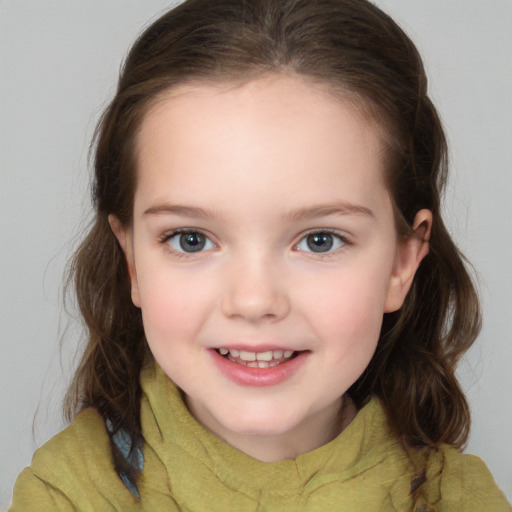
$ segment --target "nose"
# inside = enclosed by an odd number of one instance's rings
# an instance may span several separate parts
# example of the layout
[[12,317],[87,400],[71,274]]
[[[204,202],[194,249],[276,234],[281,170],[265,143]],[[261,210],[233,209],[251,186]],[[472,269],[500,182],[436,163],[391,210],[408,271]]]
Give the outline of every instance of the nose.
[[279,275],[279,268],[268,261],[256,259],[250,261],[246,260],[230,267],[226,280],[222,302],[223,313],[229,318],[240,318],[253,323],[264,321],[272,322],[280,320],[288,315],[290,308],[290,303],[283,277]]

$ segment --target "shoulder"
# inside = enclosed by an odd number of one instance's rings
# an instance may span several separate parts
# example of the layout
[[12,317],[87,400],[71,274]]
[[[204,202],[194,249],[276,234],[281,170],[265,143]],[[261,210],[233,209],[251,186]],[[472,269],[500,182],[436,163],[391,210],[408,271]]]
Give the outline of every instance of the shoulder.
[[[79,447],[88,447],[87,453],[109,443],[104,422],[100,414],[94,408],[89,408],[80,412],[75,418],[73,422],[60,432],[53,437],[35,452],[32,462],[32,469],[48,470],[48,462],[57,460],[61,463],[72,465],[77,463],[76,453]],[[81,455],[80,460],[85,455],[81,450]]]
[[478,457],[461,453],[458,449],[450,446],[443,446],[436,451],[431,453],[427,467],[427,486],[431,504],[438,502],[439,511],[461,511],[468,512],[485,510],[487,512],[508,512],[512,510],[505,497],[498,487],[485,463]]
[[19,476],[14,489],[12,511],[21,510],[41,510],[44,503],[50,510],[117,510],[133,501],[131,495],[121,481],[114,469],[111,456],[110,442],[103,419],[95,409],[89,408],[79,413],[70,425],[51,439],[35,453],[30,467],[25,469]]
[[92,472],[104,472],[112,467],[110,453],[110,442],[103,419],[95,409],[89,408],[79,413],[71,424],[51,439],[34,453],[31,465],[31,470],[42,479],[57,482],[66,478],[71,474],[75,475],[82,480],[86,480],[88,474]]

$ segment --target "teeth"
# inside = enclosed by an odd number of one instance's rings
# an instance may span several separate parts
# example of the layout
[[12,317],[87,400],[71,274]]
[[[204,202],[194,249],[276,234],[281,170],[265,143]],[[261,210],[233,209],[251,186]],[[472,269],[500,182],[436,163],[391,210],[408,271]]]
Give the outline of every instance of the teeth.
[[229,360],[235,363],[239,364],[243,366],[248,366],[249,363],[241,360],[239,359],[235,359],[235,358],[231,356],[231,353],[228,357]]
[[256,353],[254,352],[250,352],[241,350],[239,356],[241,360],[250,362],[256,361]]
[[266,352],[257,353],[256,355],[256,359],[259,361],[266,361],[268,362],[272,360],[273,356],[273,352],[271,351],[268,351]]
[[245,366],[253,367],[266,368],[270,366],[275,366],[280,364],[280,359],[289,359],[295,352],[291,350],[282,351],[282,350],[259,352],[254,352],[235,349],[228,349],[223,347],[218,349],[218,352],[223,356],[228,356],[229,359]]

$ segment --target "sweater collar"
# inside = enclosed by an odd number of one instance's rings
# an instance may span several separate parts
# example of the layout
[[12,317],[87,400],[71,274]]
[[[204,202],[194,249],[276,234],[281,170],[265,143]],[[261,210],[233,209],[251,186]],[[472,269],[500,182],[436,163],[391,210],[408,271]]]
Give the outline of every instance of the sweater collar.
[[[206,466],[228,485],[241,491],[253,492],[262,488],[279,493],[281,488],[290,491],[320,485],[334,478],[338,481],[348,479],[380,462],[391,444],[397,442],[390,433],[382,406],[376,398],[371,399],[358,413],[352,422],[332,441],[312,451],[300,455],[295,458],[271,463],[262,462],[236,449],[203,427],[189,412],[184,402],[182,393],[156,363],[142,372],[141,382],[144,393],[141,411],[144,440],[165,466],[169,475],[179,471],[192,471],[198,463]],[[176,452],[184,453],[189,456],[180,457],[179,467],[175,467],[177,463]],[[184,461],[189,461],[190,467],[183,467]]]

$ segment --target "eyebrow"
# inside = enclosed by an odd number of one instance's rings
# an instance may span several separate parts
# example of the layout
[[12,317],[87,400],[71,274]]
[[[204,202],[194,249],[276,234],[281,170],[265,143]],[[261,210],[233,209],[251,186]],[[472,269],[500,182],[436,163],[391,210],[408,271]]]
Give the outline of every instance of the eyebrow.
[[372,211],[368,208],[364,206],[345,202],[335,202],[337,203],[320,204],[291,211],[285,215],[286,219],[293,222],[309,220],[321,217],[333,215],[358,215],[370,217],[375,217]]
[[[345,202],[338,202],[315,205],[301,208],[288,212],[284,215],[284,219],[290,222],[297,222],[315,219],[315,218],[333,215],[358,215],[375,218],[374,213],[368,208],[364,206]],[[182,217],[204,219],[221,218],[221,214],[213,210],[200,207],[164,203],[153,206],[144,211],[144,215],[174,215]]]
[[212,210],[199,207],[188,206],[182,205],[162,204],[151,207],[144,211],[144,215],[175,215],[183,217],[207,219],[217,217],[219,216]]

